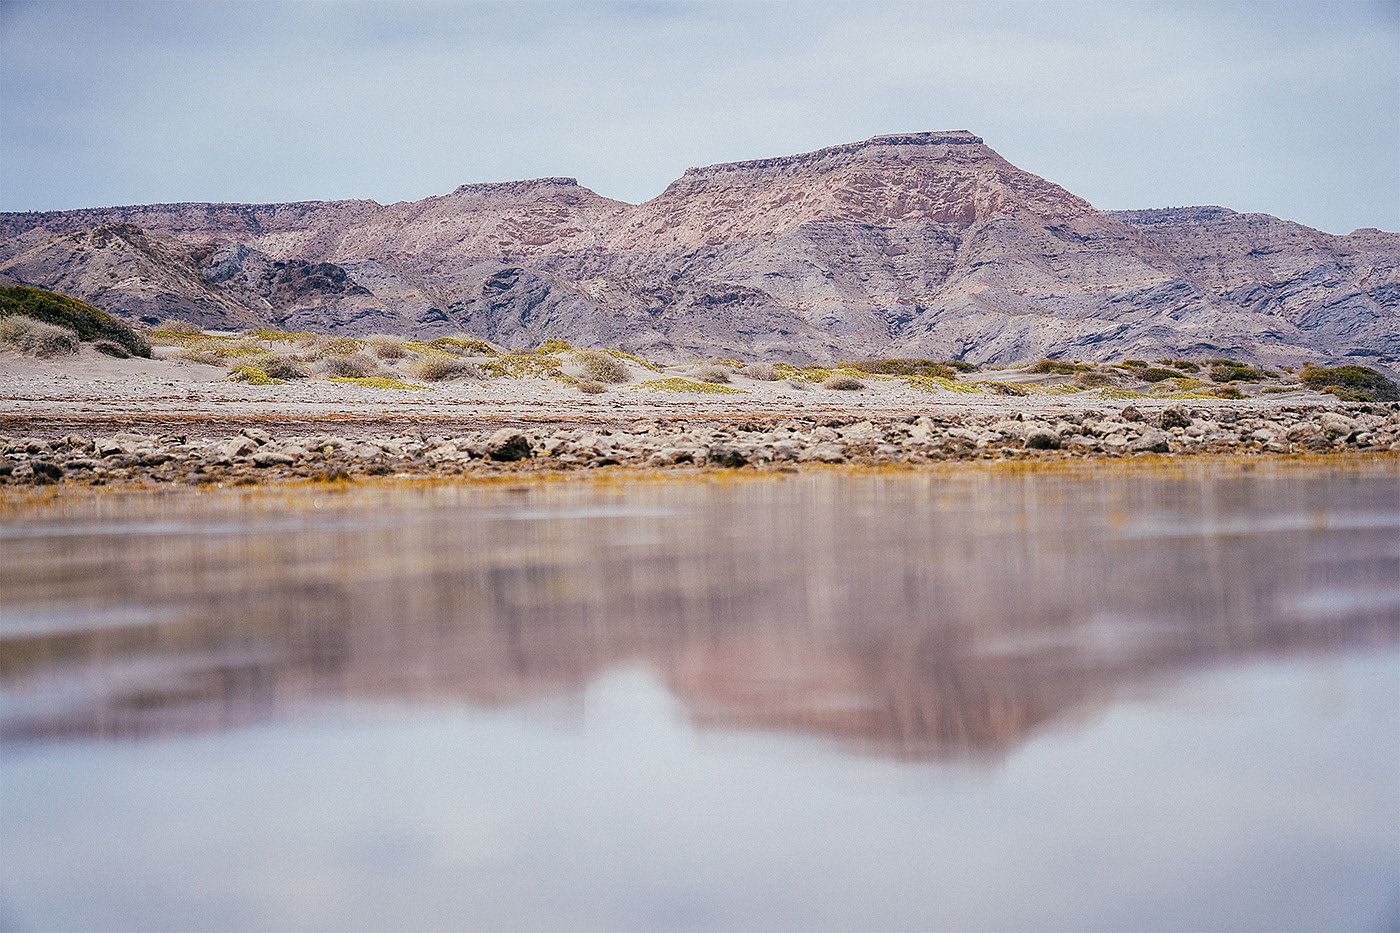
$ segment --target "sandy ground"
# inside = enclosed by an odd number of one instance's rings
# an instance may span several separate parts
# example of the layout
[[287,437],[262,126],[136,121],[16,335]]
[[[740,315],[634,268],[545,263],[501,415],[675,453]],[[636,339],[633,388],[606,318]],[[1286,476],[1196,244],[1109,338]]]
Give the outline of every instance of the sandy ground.
[[[1096,390],[1064,396],[1013,397],[922,390],[895,379],[868,379],[865,390],[849,391],[791,387],[787,382],[762,382],[735,376],[731,384],[740,394],[690,394],[617,386],[600,395],[587,395],[557,380],[538,378],[436,383],[420,391],[369,388],[320,380],[304,380],[266,387],[225,382],[225,369],[175,360],[113,359],[84,346],[77,357],[41,361],[0,349],[0,434],[52,433],[70,430],[164,429],[175,425],[196,434],[251,422],[271,426],[335,425],[342,433],[357,428],[384,430],[402,426],[477,427],[542,424],[616,425],[643,420],[680,421],[743,421],[747,419],[849,415],[871,418],[979,412],[1051,417],[1066,412],[1121,409],[1130,404],[1146,413],[1182,403],[1200,411],[1221,408],[1267,411],[1294,406],[1336,406],[1336,397],[1306,390],[1237,401],[1215,400],[1105,399]],[[984,373],[975,378],[1044,383],[1043,378]]]

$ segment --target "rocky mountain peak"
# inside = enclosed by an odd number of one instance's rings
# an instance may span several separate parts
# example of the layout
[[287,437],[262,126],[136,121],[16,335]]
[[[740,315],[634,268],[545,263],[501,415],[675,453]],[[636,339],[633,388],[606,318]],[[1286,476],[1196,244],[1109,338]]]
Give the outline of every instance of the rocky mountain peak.
[[689,249],[757,235],[778,235],[803,225],[837,223],[887,227],[902,224],[928,224],[960,230],[985,221],[1024,212],[1064,220],[1097,213],[1091,205],[1063,189],[1010,164],[975,135],[965,130],[887,135],[790,156],[726,163],[690,169],[660,195],[632,211],[612,244],[625,249],[638,241],[669,242],[674,248]]

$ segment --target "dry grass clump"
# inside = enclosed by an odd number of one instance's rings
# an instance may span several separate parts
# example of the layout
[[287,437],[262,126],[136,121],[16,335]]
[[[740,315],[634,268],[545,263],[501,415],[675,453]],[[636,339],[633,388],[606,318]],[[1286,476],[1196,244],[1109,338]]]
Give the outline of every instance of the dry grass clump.
[[583,369],[588,380],[599,383],[610,384],[625,383],[628,379],[628,372],[622,362],[607,352],[594,349],[585,349],[574,352],[574,359]]
[[23,355],[46,359],[75,355],[79,350],[80,338],[76,332],[53,324],[45,323],[23,315],[13,315],[0,319],[0,344],[8,345]]
[[168,358],[199,364],[219,366],[224,365],[224,361],[216,354],[207,350],[187,348],[181,348],[170,354]]
[[822,383],[823,389],[849,391],[864,389],[866,385],[855,377],[842,373],[835,373],[825,379]]
[[119,359],[128,359],[131,355],[125,347],[113,341],[105,339],[101,339],[93,342],[93,349],[100,353]]
[[771,362],[754,362],[746,365],[741,372],[746,376],[755,380],[771,382],[777,379],[776,369]]
[[604,393],[608,390],[603,383],[595,380],[584,379],[579,381],[577,385],[580,391],[585,394],[599,394]]
[[730,369],[714,364],[702,364],[691,371],[690,375],[692,379],[702,382],[714,384],[721,384],[730,382]]
[[401,359],[408,355],[408,350],[403,341],[398,338],[388,335],[378,334],[367,337],[365,341],[369,348],[378,359],[392,361]]
[[1113,386],[1116,381],[1107,373],[1093,370],[1078,373],[1072,381],[1074,385],[1082,389],[1088,389]]
[[346,378],[363,378],[373,375],[377,369],[377,363],[367,355],[357,352],[341,355],[333,354],[325,357],[319,362],[317,369],[323,375]]
[[310,374],[307,368],[288,355],[269,353],[257,358],[255,365],[274,379],[283,380],[292,380],[308,378]]
[[434,353],[424,355],[404,365],[407,372],[415,378],[427,381],[443,381],[462,378],[481,379],[483,375],[478,367],[471,363],[445,353]]

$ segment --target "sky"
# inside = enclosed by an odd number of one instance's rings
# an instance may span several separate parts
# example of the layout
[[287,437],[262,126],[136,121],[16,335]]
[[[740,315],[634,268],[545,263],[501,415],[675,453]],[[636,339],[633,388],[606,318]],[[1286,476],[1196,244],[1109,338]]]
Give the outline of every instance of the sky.
[[1368,226],[1400,231],[1400,0],[1230,3],[930,2],[569,2],[165,2],[0,0],[0,210],[42,210],[177,201],[265,202],[346,198],[414,200],[475,182],[567,175],[605,196],[636,203],[655,196],[689,166],[790,154],[889,133],[968,128],[1013,163],[1108,209],[1214,204],[1277,215],[1337,234]]

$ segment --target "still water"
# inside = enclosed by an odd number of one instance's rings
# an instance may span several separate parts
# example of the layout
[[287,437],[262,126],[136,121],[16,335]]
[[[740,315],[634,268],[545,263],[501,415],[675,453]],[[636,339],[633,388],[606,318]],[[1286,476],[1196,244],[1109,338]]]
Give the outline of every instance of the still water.
[[832,472],[766,478],[415,485],[117,495],[0,516],[0,919],[3,929],[1394,929],[1400,926],[1400,473],[1394,465],[987,470],[885,475]]

